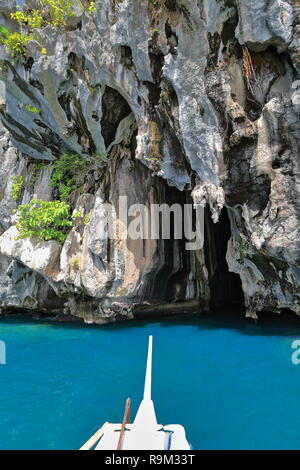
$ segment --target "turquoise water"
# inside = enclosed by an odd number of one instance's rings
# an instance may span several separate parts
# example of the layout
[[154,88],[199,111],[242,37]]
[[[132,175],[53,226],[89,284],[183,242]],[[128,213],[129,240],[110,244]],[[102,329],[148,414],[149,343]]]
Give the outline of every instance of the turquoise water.
[[36,322],[22,317],[2,319],[0,323],[0,339],[7,343],[7,365],[0,365],[0,449],[77,449],[107,420],[120,422],[123,415],[125,399],[131,396],[133,416],[142,396],[148,334],[154,334],[153,381],[153,396],[159,423],[180,423],[185,426],[188,439],[195,449],[300,449],[300,367],[291,363],[291,344],[294,339],[300,339],[300,330],[297,324],[286,326],[277,317],[256,325],[241,318],[224,314],[213,317],[205,316],[175,318],[166,321],[130,323],[100,327],[54,324],[50,322]]

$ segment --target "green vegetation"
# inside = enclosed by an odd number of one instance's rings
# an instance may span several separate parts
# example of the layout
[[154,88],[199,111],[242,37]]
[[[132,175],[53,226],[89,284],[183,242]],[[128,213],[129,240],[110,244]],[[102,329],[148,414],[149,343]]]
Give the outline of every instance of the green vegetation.
[[[84,158],[77,154],[64,154],[51,165],[52,171],[51,182],[51,186],[57,189],[59,200],[52,201],[48,202],[40,200],[34,199],[27,204],[18,206],[19,217],[19,221],[17,225],[18,231],[18,239],[27,238],[35,238],[46,241],[51,240],[55,240],[60,243],[64,243],[68,232],[74,224],[74,219],[82,219],[81,212],[75,212],[71,215],[70,197],[73,191],[80,188],[83,184],[86,172],[101,167],[107,162],[107,158],[106,154],[102,154],[91,157]],[[31,184],[34,185],[41,169],[45,167],[45,163],[41,162],[34,165]],[[18,177],[14,177],[14,194],[19,196],[24,181]],[[82,222],[86,225],[89,221],[90,214],[86,214]]]
[[72,216],[73,219],[75,219],[79,218],[80,220],[81,216],[81,213],[79,211],[75,211]]
[[106,163],[108,162],[108,158],[107,153],[103,152],[104,153],[97,154],[93,157],[90,158],[91,165],[93,163],[97,166],[102,165],[100,164]]
[[156,8],[157,8],[164,3],[164,0],[150,0],[150,3]]
[[77,189],[82,185],[84,178],[88,165],[88,161],[79,155],[75,154],[64,154],[52,165],[53,171],[51,179],[51,186],[58,189],[59,193],[60,199],[64,201],[68,201],[72,192]]
[[84,224],[85,226],[89,223],[90,219],[91,212],[90,214],[90,212],[86,214],[84,218]]
[[73,220],[75,216],[71,216],[69,204],[63,201],[52,201],[48,202],[36,199],[32,199],[29,203],[18,207],[19,216],[19,220],[17,227],[19,233],[17,239],[30,238],[35,238],[46,241],[55,240],[60,243],[64,243],[68,232],[73,225]]
[[46,167],[48,165],[44,162],[35,162],[37,163],[33,163],[33,165],[30,169],[31,176],[30,181],[30,186],[33,188],[35,185],[38,179],[40,173],[42,169]]
[[89,5],[87,10],[89,14],[91,14],[92,15],[96,10],[95,2],[93,1],[91,1]]
[[80,262],[80,258],[78,257],[73,259],[72,258],[71,265],[71,266],[74,271],[78,271],[79,270]]
[[34,113],[38,113],[40,112],[39,108],[37,108],[28,104],[24,106],[26,107],[25,108],[30,112]]
[[240,259],[244,259],[246,257],[248,248],[248,244],[246,240],[239,234],[238,233],[237,241],[239,250],[240,258]]
[[83,184],[86,173],[90,170],[94,170],[101,167],[107,163],[107,153],[99,154],[92,156],[86,156],[85,158],[77,154],[64,154],[52,164],[53,171],[51,179],[51,186],[58,190],[60,199],[64,201],[69,201],[71,193],[75,190],[80,188]]
[[85,2],[81,0],[75,1],[77,0],[39,0],[40,8],[38,9],[32,9],[25,4],[25,8],[21,11],[19,10],[11,14],[11,18],[21,25],[25,25],[32,31],[46,26],[50,24],[56,27],[66,26],[69,19],[75,16],[74,8],[77,2],[84,14],[85,10],[88,14],[93,14],[96,10],[95,2],[89,2],[85,8],[84,4]]
[[258,252],[251,256],[251,261],[255,264],[258,269],[263,275],[266,279],[272,279],[276,280],[279,271],[282,271],[285,280],[285,274],[288,267],[288,264],[284,261],[278,258],[273,257],[263,250],[259,250]]
[[0,25],[0,44],[3,44],[11,53],[13,57],[25,55],[26,51],[27,44],[29,40],[33,39],[33,35],[20,32],[11,32],[6,28],[2,25]]
[[[49,25],[59,28],[67,25],[69,19],[75,16],[74,7],[77,2],[81,8],[82,13],[86,12],[91,15],[96,11],[95,2],[91,1],[85,6],[86,0],[59,0],[38,0],[39,8],[32,8],[25,4],[22,10],[19,9],[11,14],[11,18],[15,21],[20,28],[19,32],[10,31],[2,25],[0,25],[0,43],[4,44],[11,53],[13,57],[22,56],[26,55],[26,49],[28,41],[32,39],[37,39],[36,31]],[[41,54],[47,54],[46,47],[41,47]]]
[[31,30],[42,27],[44,23],[44,18],[40,15],[39,11],[34,9],[35,10],[28,11],[28,14],[24,13],[24,12],[19,10],[13,13],[10,14],[11,18],[21,25],[25,25]]
[[17,201],[20,197],[25,185],[25,182],[23,176],[17,175],[12,178],[12,186],[11,193],[13,200]]

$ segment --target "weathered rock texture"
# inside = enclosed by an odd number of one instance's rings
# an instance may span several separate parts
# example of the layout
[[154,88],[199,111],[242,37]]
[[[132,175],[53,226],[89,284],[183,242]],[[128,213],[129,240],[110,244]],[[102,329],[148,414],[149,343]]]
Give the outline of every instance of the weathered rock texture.
[[[29,42],[26,60],[12,61],[5,48],[1,49],[1,76],[3,83],[0,109],[2,125],[0,132],[0,303],[3,312],[24,309],[72,315],[90,322],[100,323],[124,317],[131,318],[135,313],[181,309],[208,310],[211,305],[234,301],[244,302],[247,314],[254,317],[262,309],[278,312],[286,308],[300,314],[299,281],[300,271],[299,213],[300,79],[300,4],[298,0],[159,0],[96,0],[97,11],[93,17],[78,13],[68,28],[57,30],[50,26],[40,32],[40,42]],[[86,225],[78,223],[71,231],[63,247],[54,242],[38,242],[34,240],[16,240],[13,211],[18,205],[11,198],[12,176],[22,174],[26,182],[20,203],[28,202],[33,196],[49,201],[53,196],[50,184],[51,168],[47,165],[37,173],[37,161],[51,162],[64,152],[92,155],[108,152],[108,163],[105,168],[88,172],[82,192],[73,195],[73,207],[90,218]],[[116,206],[119,196],[128,195],[129,203],[185,203],[206,204],[205,244],[202,250],[186,252],[182,241],[174,240],[101,240],[98,235],[106,200]],[[9,14],[14,2],[0,0],[1,24],[11,24]],[[38,115],[27,110],[26,104],[39,108]],[[41,54],[41,44],[48,50],[46,55]]]

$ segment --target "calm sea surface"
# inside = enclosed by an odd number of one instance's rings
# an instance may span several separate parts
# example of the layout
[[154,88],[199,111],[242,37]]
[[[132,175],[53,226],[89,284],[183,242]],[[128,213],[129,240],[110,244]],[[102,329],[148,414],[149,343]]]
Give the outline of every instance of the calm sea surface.
[[78,449],[105,421],[120,422],[123,416],[125,399],[131,396],[133,417],[142,397],[148,335],[154,335],[153,374],[153,398],[159,423],[165,424],[179,423],[185,426],[188,439],[195,449],[300,449],[300,367],[291,363],[292,341],[300,338],[299,323],[287,324],[276,316],[257,324],[250,323],[238,315],[231,315],[227,313],[211,316],[178,317],[163,321],[125,323],[100,327],[55,324],[48,321],[38,322],[22,316],[0,319],[0,340],[5,341],[7,350],[7,365],[0,365],[0,449]]

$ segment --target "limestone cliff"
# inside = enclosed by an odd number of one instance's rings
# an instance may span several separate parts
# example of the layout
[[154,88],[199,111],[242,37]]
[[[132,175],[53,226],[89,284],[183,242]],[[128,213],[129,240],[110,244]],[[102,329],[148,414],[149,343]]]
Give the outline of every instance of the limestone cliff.
[[[96,0],[94,15],[85,14],[77,5],[67,27],[59,28],[49,25],[38,30],[38,37],[28,41],[25,57],[14,59],[3,45],[0,52],[2,88],[0,106],[1,119],[0,144],[0,305],[2,312],[27,310],[80,317],[86,321],[99,323],[132,316],[140,312],[202,310],[228,302],[244,302],[247,315],[254,316],[264,310],[279,312],[286,308],[300,314],[299,168],[300,126],[300,0],[103,0]],[[127,195],[130,203],[154,204],[192,201],[196,204],[206,204],[205,245],[199,251],[185,251],[181,240],[100,240],[98,234],[105,201],[116,204],[121,195]],[[75,223],[62,247],[54,240],[44,242],[28,238],[17,241],[14,209],[35,197],[49,202],[55,197],[50,181],[53,163],[63,152],[82,156],[107,155],[104,165],[88,170],[81,188],[72,193],[72,209],[79,211],[86,223]],[[15,28],[9,14],[15,10],[15,1],[0,0],[0,24]],[[12,178],[17,175],[23,176],[24,186],[19,201],[12,199]]]

